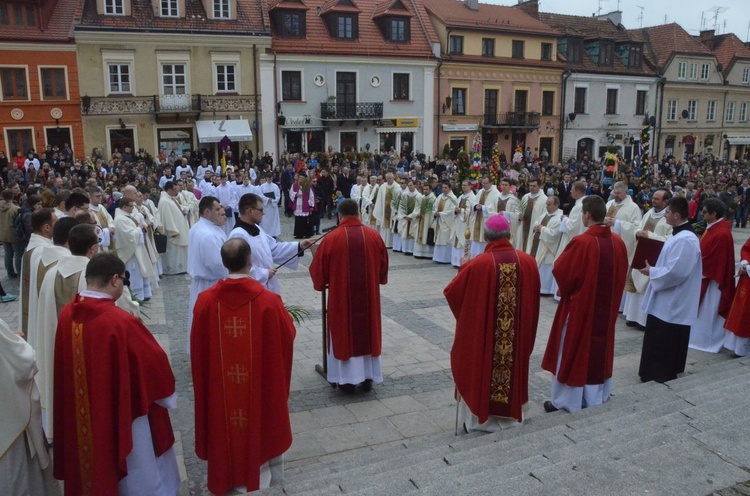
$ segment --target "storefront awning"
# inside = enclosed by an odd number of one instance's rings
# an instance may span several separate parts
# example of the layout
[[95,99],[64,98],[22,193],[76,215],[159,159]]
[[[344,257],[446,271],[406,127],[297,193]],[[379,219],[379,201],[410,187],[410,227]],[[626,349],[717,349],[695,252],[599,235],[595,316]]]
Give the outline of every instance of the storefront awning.
[[329,128],[325,126],[281,126],[281,130],[287,132],[304,132],[323,131],[327,131]]
[[215,121],[197,121],[196,126],[199,143],[219,143],[225,136],[233,141],[251,141],[253,138],[250,126],[247,120],[220,120]]
[[415,132],[418,127],[378,127],[380,128],[375,128],[375,132],[380,134],[387,133],[396,133]]
[[750,145],[750,136],[729,136],[727,139],[730,145]]
[[691,135],[684,135],[682,139],[683,144],[691,145],[695,145],[695,137]]

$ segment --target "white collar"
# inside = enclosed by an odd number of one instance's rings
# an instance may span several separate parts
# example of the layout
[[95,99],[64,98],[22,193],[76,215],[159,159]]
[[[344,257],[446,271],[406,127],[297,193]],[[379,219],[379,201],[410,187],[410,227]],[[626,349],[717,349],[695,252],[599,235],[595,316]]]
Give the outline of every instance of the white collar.
[[80,292],[80,296],[96,299],[109,299],[114,300],[113,296],[107,293],[90,290],[87,289]]
[[229,274],[227,277],[227,279],[237,279],[250,278],[249,274]]

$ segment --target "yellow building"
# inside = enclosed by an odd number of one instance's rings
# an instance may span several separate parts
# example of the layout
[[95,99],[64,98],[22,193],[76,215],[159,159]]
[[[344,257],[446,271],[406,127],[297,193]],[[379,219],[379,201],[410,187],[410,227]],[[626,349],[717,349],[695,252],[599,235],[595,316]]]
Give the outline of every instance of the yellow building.
[[515,147],[530,148],[532,154],[540,156],[546,151],[551,161],[557,162],[561,127],[561,83],[563,64],[557,60],[557,32],[525,12],[516,8],[485,4],[472,0],[423,0],[441,44],[441,56],[436,83],[436,144],[441,155],[444,145],[448,144],[454,157],[461,148],[469,149],[478,132],[482,138],[483,156],[490,157],[492,148],[496,143],[510,161]]
[[145,3],[127,0],[85,0],[75,27],[85,147],[87,152],[95,147],[103,149],[105,158],[117,150],[123,154],[128,147],[134,152],[141,149],[154,156],[162,149],[179,157],[190,150],[209,149],[208,157],[217,160],[220,140],[225,136],[231,140],[229,147],[235,157],[247,146],[256,154],[265,152],[258,148],[261,116],[257,57],[272,45],[267,15],[259,0],[154,0]]

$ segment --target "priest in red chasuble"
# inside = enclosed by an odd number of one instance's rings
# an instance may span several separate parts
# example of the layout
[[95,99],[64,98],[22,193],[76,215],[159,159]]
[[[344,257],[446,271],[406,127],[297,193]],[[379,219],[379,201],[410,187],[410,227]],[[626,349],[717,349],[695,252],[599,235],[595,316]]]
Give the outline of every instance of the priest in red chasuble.
[[623,291],[628,267],[628,257],[624,242],[605,225],[606,208],[602,199],[596,195],[584,198],[582,205],[582,218],[587,230],[582,234],[573,238],[555,262],[553,274],[558,284],[561,298],[553,323],[542,365],[543,369],[553,373],[551,401],[544,402],[544,409],[549,412],[561,409],[571,412],[601,404],[609,399],[614,355],[614,328]]
[[689,344],[690,348],[706,352],[718,353],[723,347],[726,334],[724,327],[725,321],[731,307],[735,289],[735,280],[734,241],[731,229],[731,220],[723,219],[725,208],[724,203],[717,198],[709,198],[703,202],[702,213],[707,226],[700,240],[702,260],[702,276],[701,295],[697,318],[691,329]]
[[727,330],[724,345],[724,347],[729,349],[739,356],[745,356],[750,355],[750,237],[741,248],[741,259],[739,271],[739,280],[736,289],[735,295],[731,309],[726,319],[725,326]]
[[534,345],[539,314],[540,288],[539,272],[535,259],[522,251],[515,250],[510,241],[511,225],[502,214],[495,214],[488,219],[484,228],[484,238],[488,243],[483,253],[461,266],[457,274],[445,289],[444,294],[456,319],[456,331],[451,356],[451,366],[459,401],[459,416],[467,431],[474,430],[493,431],[523,423],[523,410],[528,401],[528,383],[529,361]]
[[59,316],[55,342],[54,369],[54,432],[54,476],[64,482],[66,495],[143,495],[174,496],[179,491],[180,479],[173,447],[174,437],[167,409],[176,407],[175,381],[167,355],[141,321],[114,305],[124,290],[125,264],[114,253],[102,253],[94,256],[87,265],[85,275],[87,287],[63,308]]
[[283,454],[292,444],[292,435],[287,402],[290,388],[295,330],[292,320],[280,297],[248,276],[252,264],[250,245],[242,238],[232,238],[224,243],[221,249],[222,262],[229,272],[229,277],[199,294],[194,310],[191,334],[191,360],[195,397],[195,447],[198,458],[208,461],[208,490],[214,494],[225,494],[235,488],[243,491],[255,491],[283,478]]
[[353,393],[357,385],[361,384],[364,391],[369,391],[373,382],[382,383],[381,355],[381,328],[380,285],[387,283],[388,267],[388,256],[385,244],[377,231],[362,224],[358,217],[358,206],[354,200],[345,200],[339,206],[340,225],[322,240],[309,269],[315,290],[321,291],[328,287],[328,342],[327,381],[338,384],[343,391]]

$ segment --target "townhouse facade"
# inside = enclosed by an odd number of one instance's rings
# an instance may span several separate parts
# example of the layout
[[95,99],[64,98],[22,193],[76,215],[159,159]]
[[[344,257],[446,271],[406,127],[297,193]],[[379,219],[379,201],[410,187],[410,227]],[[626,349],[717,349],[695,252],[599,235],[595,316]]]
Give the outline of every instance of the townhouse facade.
[[0,111],[0,148],[9,159],[20,152],[24,157],[31,148],[38,152],[56,147],[63,150],[67,144],[75,154],[84,153],[84,139],[81,120],[76,48],[71,32],[75,11],[75,2],[71,0],[58,0],[41,3],[0,1]]
[[529,149],[535,155],[542,156],[545,151],[552,161],[559,161],[559,145],[561,137],[561,80],[564,65],[557,58],[557,32],[525,12],[516,8],[485,4],[472,0],[460,2],[449,0],[423,0],[440,42],[441,59],[436,80],[436,141],[441,151],[447,146],[454,158],[460,149],[469,150],[481,138],[483,156],[490,157],[495,144],[510,160],[516,148]]
[[224,148],[237,158],[244,147],[262,155],[262,111],[259,94],[260,85],[259,56],[272,46],[267,15],[262,0],[177,0],[140,2],[135,0],[82,0],[75,27],[78,61],[80,73],[81,112],[86,146],[103,148],[105,158],[117,152],[144,150],[153,156],[161,150],[180,157],[195,149],[203,149],[208,158],[217,163]]
[[580,161],[586,157],[601,159],[610,146],[618,147],[627,161],[640,153],[640,134],[645,121],[657,113],[659,75],[643,55],[644,45],[642,40],[628,32],[621,24],[621,12],[613,12],[602,16],[586,17],[544,13],[539,13],[539,20],[561,32],[558,42],[558,51],[565,64],[565,73],[563,77],[563,138],[561,151],[563,159],[575,158]]
[[261,56],[262,108],[275,110],[264,115],[264,148],[279,153],[314,152],[332,150],[348,152],[415,151],[431,156],[434,152],[433,111],[436,59],[431,42],[435,38],[420,0],[394,0],[382,2],[373,0],[277,0],[268,4],[274,43],[272,51]]

